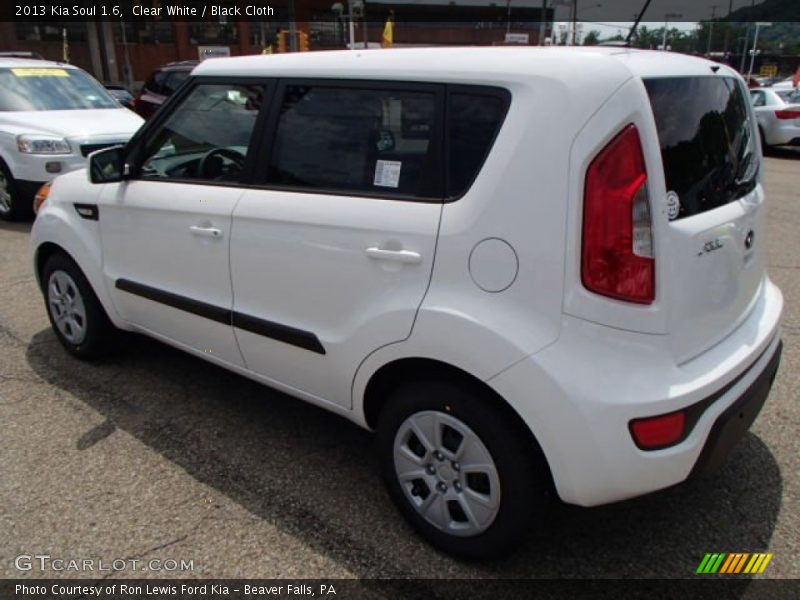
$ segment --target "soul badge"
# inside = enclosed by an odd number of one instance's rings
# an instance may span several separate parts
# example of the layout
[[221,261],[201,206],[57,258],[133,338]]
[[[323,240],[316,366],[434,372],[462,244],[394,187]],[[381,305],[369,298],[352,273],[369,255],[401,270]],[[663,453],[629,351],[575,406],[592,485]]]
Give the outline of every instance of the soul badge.
[[669,221],[674,220],[678,216],[681,207],[679,197],[677,193],[673,191],[668,191],[666,196],[667,204],[667,214]]

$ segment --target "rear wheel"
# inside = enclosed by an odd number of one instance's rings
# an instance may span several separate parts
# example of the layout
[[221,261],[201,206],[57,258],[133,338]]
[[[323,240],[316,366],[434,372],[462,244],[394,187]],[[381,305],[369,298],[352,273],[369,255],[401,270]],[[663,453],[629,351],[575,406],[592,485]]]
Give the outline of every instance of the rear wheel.
[[83,273],[69,257],[62,253],[56,253],[47,259],[42,273],[45,301],[49,318],[54,331],[61,344],[74,356],[84,359],[97,358],[107,354],[115,348],[114,344],[118,330],[113,326]]
[[550,489],[549,473],[540,450],[521,429],[521,425],[502,408],[468,386],[444,382],[429,382],[409,385],[395,392],[380,417],[377,432],[382,473],[391,496],[406,519],[430,543],[451,554],[474,559],[495,557],[506,553],[522,540],[545,511]]
[[14,179],[6,165],[0,160],[0,219],[8,221],[14,221],[31,219],[33,216],[32,200],[28,201],[22,196]]

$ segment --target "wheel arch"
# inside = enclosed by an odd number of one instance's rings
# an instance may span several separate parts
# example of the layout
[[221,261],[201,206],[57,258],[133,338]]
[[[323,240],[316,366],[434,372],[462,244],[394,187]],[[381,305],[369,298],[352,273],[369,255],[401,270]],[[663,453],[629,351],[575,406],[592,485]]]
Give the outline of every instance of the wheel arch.
[[40,290],[44,291],[45,287],[45,283],[42,277],[44,267],[48,259],[55,254],[61,252],[73,261],[77,263],[67,250],[55,243],[51,242],[44,242],[37,247],[34,254],[35,274]]
[[551,489],[554,489],[552,472],[547,457],[534,433],[510,403],[485,382],[464,370],[446,362],[430,358],[414,357],[407,357],[394,360],[383,365],[373,373],[365,387],[363,402],[363,420],[369,428],[375,429],[382,410],[385,406],[391,390],[405,382],[425,380],[445,381],[461,387],[468,387],[473,390],[478,389],[482,397],[486,398],[487,402],[507,418],[513,429],[517,431],[529,445],[532,452],[539,456],[546,467]]

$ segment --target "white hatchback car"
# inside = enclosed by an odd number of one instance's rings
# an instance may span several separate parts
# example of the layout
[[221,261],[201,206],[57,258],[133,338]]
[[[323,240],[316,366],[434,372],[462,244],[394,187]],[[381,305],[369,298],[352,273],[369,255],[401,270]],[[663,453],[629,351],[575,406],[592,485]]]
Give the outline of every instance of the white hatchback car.
[[138,115],[124,108],[94,79],[84,71],[68,64],[33,59],[0,58],[0,219],[17,220],[33,217],[32,202],[35,193],[44,183],[60,174],[85,167],[88,154],[99,149],[127,142],[143,121]]
[[768,394],[780,360],[782,296],[765,273],[765,216],[758,135],[746,88],[736,72],[712,62],[674,54],[618,49],[471,48],[332,52],[207,60],[195,69],[189,83],[124,147],[93,153],[88,172],[56,179],[33,227],[34,264],[55,333],[66,349],[80,358],[103,355],[118,329],[141,332],[377,430],[379,460],[390,494],[408,520],[432,543],[454,554],[478,558],[506,551],[543,513],[552,491],[566,502],[592,507],[672,486],[717,463],[753,422]]
[[800,88],[790,89],[757,88],[749,90],[762,143],[765,146],[800,146]]

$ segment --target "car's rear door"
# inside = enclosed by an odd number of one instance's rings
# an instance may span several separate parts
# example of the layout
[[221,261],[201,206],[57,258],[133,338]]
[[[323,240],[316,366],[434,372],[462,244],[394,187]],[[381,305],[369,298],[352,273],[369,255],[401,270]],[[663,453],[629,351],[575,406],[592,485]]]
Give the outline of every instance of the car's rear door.
[[747,93],[742,82],[736,77],[710,74],[705,76],[655,77],[644,79],[655,119],[660,146],[667,195],[677,201],[677,213],[657,235],[665,236],[663,247],[668,253],[663,262],[665,284],[661,295],[668,311],[667,320],[671,344],[678,360],[685,360],[706,350],[733,330],[751,307],[764,280],[763,251],[766,236],[763,206],[764,196],[759,177],[760,159],[755,141],[757,133]]
[[248,190],[235,207],[231,248],[231,273],[234,291],[234,331],[248,367],[270,380],[312,396],[349,407],[352,378],[360,362],[374,349],[407,338],[431,276],[441,211],[443,86],[388,83],[284,80],[279,83],[271,125],[264,135],[263,152],[255,170],[262,175],[261,188]]

